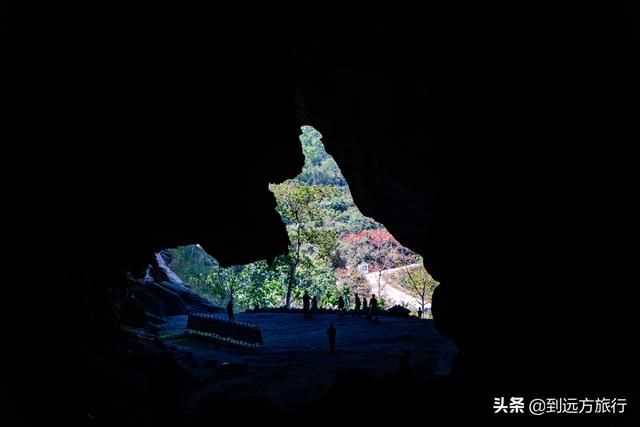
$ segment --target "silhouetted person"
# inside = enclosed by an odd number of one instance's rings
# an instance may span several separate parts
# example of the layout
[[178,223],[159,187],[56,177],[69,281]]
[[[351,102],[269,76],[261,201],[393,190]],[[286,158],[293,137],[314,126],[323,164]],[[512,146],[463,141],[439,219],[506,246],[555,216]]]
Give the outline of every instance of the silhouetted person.
[[226,307],[228,318],[230,321],[234,321],[233,302],[233,297],[230,297],[229,301]]
[[303,312],[305,317],[309,317],[310,307],[310,298],[307,292],[308,291],[305,291],[303,297]]
[[410,363],[411,351],[405,351],[400,358],[399,365],[399,373],[405,375],[407,375],[409,372]]
[[317,312],[318,308],[318,303],[317,298],[314,294],[314,296],[311,301],[311,308],[312,312]]
[[420,308],[418,308],[418,317],[421,318],[422,318],[423,314],[422,309]]
[[335,353],[335,344],[336,330],[333,325],[333,323],[332,322],[327,330],[327,333],[329,341],[329,346],[331,354]]
[[343,312],[345,307],[345,302],[343,296],[340,296],[338,300],[338,306],[339,312]]
[[362,306],[363,310],[367,315],[368,305],[366,297],[363,297],[363,301]]
[[357,293],[355,295],[355,315],[359,316],[360,314],[361,302],[359,297]]
[[370,304],[370,309],[371,315],[375,316],[376,320],[378,317],[378,305],[377,300],[374,295],[371,296],[369,304]]

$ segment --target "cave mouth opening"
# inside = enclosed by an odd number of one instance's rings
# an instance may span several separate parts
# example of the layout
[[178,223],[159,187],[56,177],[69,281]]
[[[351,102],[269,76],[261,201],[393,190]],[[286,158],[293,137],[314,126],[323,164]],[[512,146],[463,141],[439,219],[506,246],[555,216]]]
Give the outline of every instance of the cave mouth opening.
[[[286,181],[269,185],[290,241],[288,252],[269,262],[263,260],[243,265],[223,266],[199,244],[160,250],[143,281],[138,279],[120,313],[120,319],[148,344],[145,350],[156,355],[159,362],[141,374],[168,381],[159,388],[163,396],[172,396],[174,383],[184,376],[198,381],[181,397],[175,397],[174,404],[198,407],[202,411],[223,410],[226,403],[235,401],[252,408],[254,398],[268,402],[275,413],[290,412],[291,408],[309,408],[346,384],[358,391],[352,395],[365,396],[370,380],[386,386],[388,380],[422,391],[435,378],[450,374],[457,348],[454,342],[438,333],[431,318],[430,302],[433,290],[438,284],[425,270],[420,256],[401,245],[383,225],[362,214],[354,203],[349,187],[336,162],[325,150],[320,132],[310,126],[304,126],[300,136],[305,162],[300,175]],[[335,349],[331,348],[331,329],[335,332]],[[372,308],[372,297],[377,301],[377,311]]]
[[299,175],[283,182],[270,184],[269,188],[275,197],[278,212],[286,227],[290,243],[288,253],[279,256],[270,264],[263,260],[247,264],[224,267],[199,244],[185,246],[164,250],[166,270],[192,289],[198,295],[221,307],[226,306],[232,297],[235,311],[253,310],[294,309],[303,307],[303,297],[306,291],[319,310],[356,309],[356,294],[361,307],[374,295],[380,309],[431,319],[431,300],[434,289],[438,284],[424,268],[422,257],[400,244],[383,225],[362,214],[354,203],[348,184],[337,163],[325,150],[321,133],[311,126],[303,126],[299,137],[305,159],[304,165]]

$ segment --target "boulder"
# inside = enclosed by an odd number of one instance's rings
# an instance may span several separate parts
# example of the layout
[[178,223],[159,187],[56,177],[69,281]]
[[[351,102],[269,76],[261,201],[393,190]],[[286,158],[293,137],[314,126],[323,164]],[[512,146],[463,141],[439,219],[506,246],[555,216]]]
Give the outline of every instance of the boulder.
[[399,305],[395,305],[387,310],[387,313],[390,315],[400,317],[408,317],[410,313],[410,310],[404,307]]

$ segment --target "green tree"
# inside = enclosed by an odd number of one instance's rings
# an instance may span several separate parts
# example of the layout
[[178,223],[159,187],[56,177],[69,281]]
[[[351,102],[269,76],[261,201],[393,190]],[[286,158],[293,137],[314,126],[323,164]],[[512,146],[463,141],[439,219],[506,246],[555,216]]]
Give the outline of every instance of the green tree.
[[[400,281],[403,287],[409,290],[411,294],[415,299],[424,314],[426,305],[431,302],[434,289],[439,284],[427,271],[421,264],[419,267],[411,268],[405,268],[404,270],[400,275]],[[420,265],[423,259],[419,259]]]
[[286,266],[275,264],[270,266],[264,261],[259,261],[245,266],[241,273],[239,281],[241,286],[237,290],[237,296],[238,305],[242,307],[250,308],[263,307],[261,308],[274,307],[280,305],[284,295],[282,275],[286,275]]
[[330,215],[327,210],[323,208],[321,203],[324,199],[336,195],[336,189],[328,186],[308,185],[293,181],[288,181],[281,184],[271,186],[271,190],[275,195],[277,203],[277,209],[287,227],[290,241],[290,249],[287,258],[290,267],[285,300],[285,306],[291,309],[292,293],[296,285],[297,271],[302,262],[308,263],[312,257],[328,258],[336,246],[336,235],[334,231],[323,227],[327,216]]
[[322,136],[317,130],[310,126],[303,126],[300,138],[305,159],[305,164],[301,173],[296,179],[300,182],[310,185],[323,185],[345,187],[347,184],[335,160],[327,153],[321,140]]

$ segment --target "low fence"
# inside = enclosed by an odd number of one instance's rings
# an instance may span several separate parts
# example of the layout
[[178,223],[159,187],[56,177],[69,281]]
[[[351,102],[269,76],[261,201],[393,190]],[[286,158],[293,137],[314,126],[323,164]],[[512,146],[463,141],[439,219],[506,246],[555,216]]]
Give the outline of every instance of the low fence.
[[263,340],[261,330],[256,326],[240,322],[230,321],[209,315],[200,313],[189,313],[187,320],[187,329],[192,333],[211,337],[236,344],[252,347],[263,346]]

